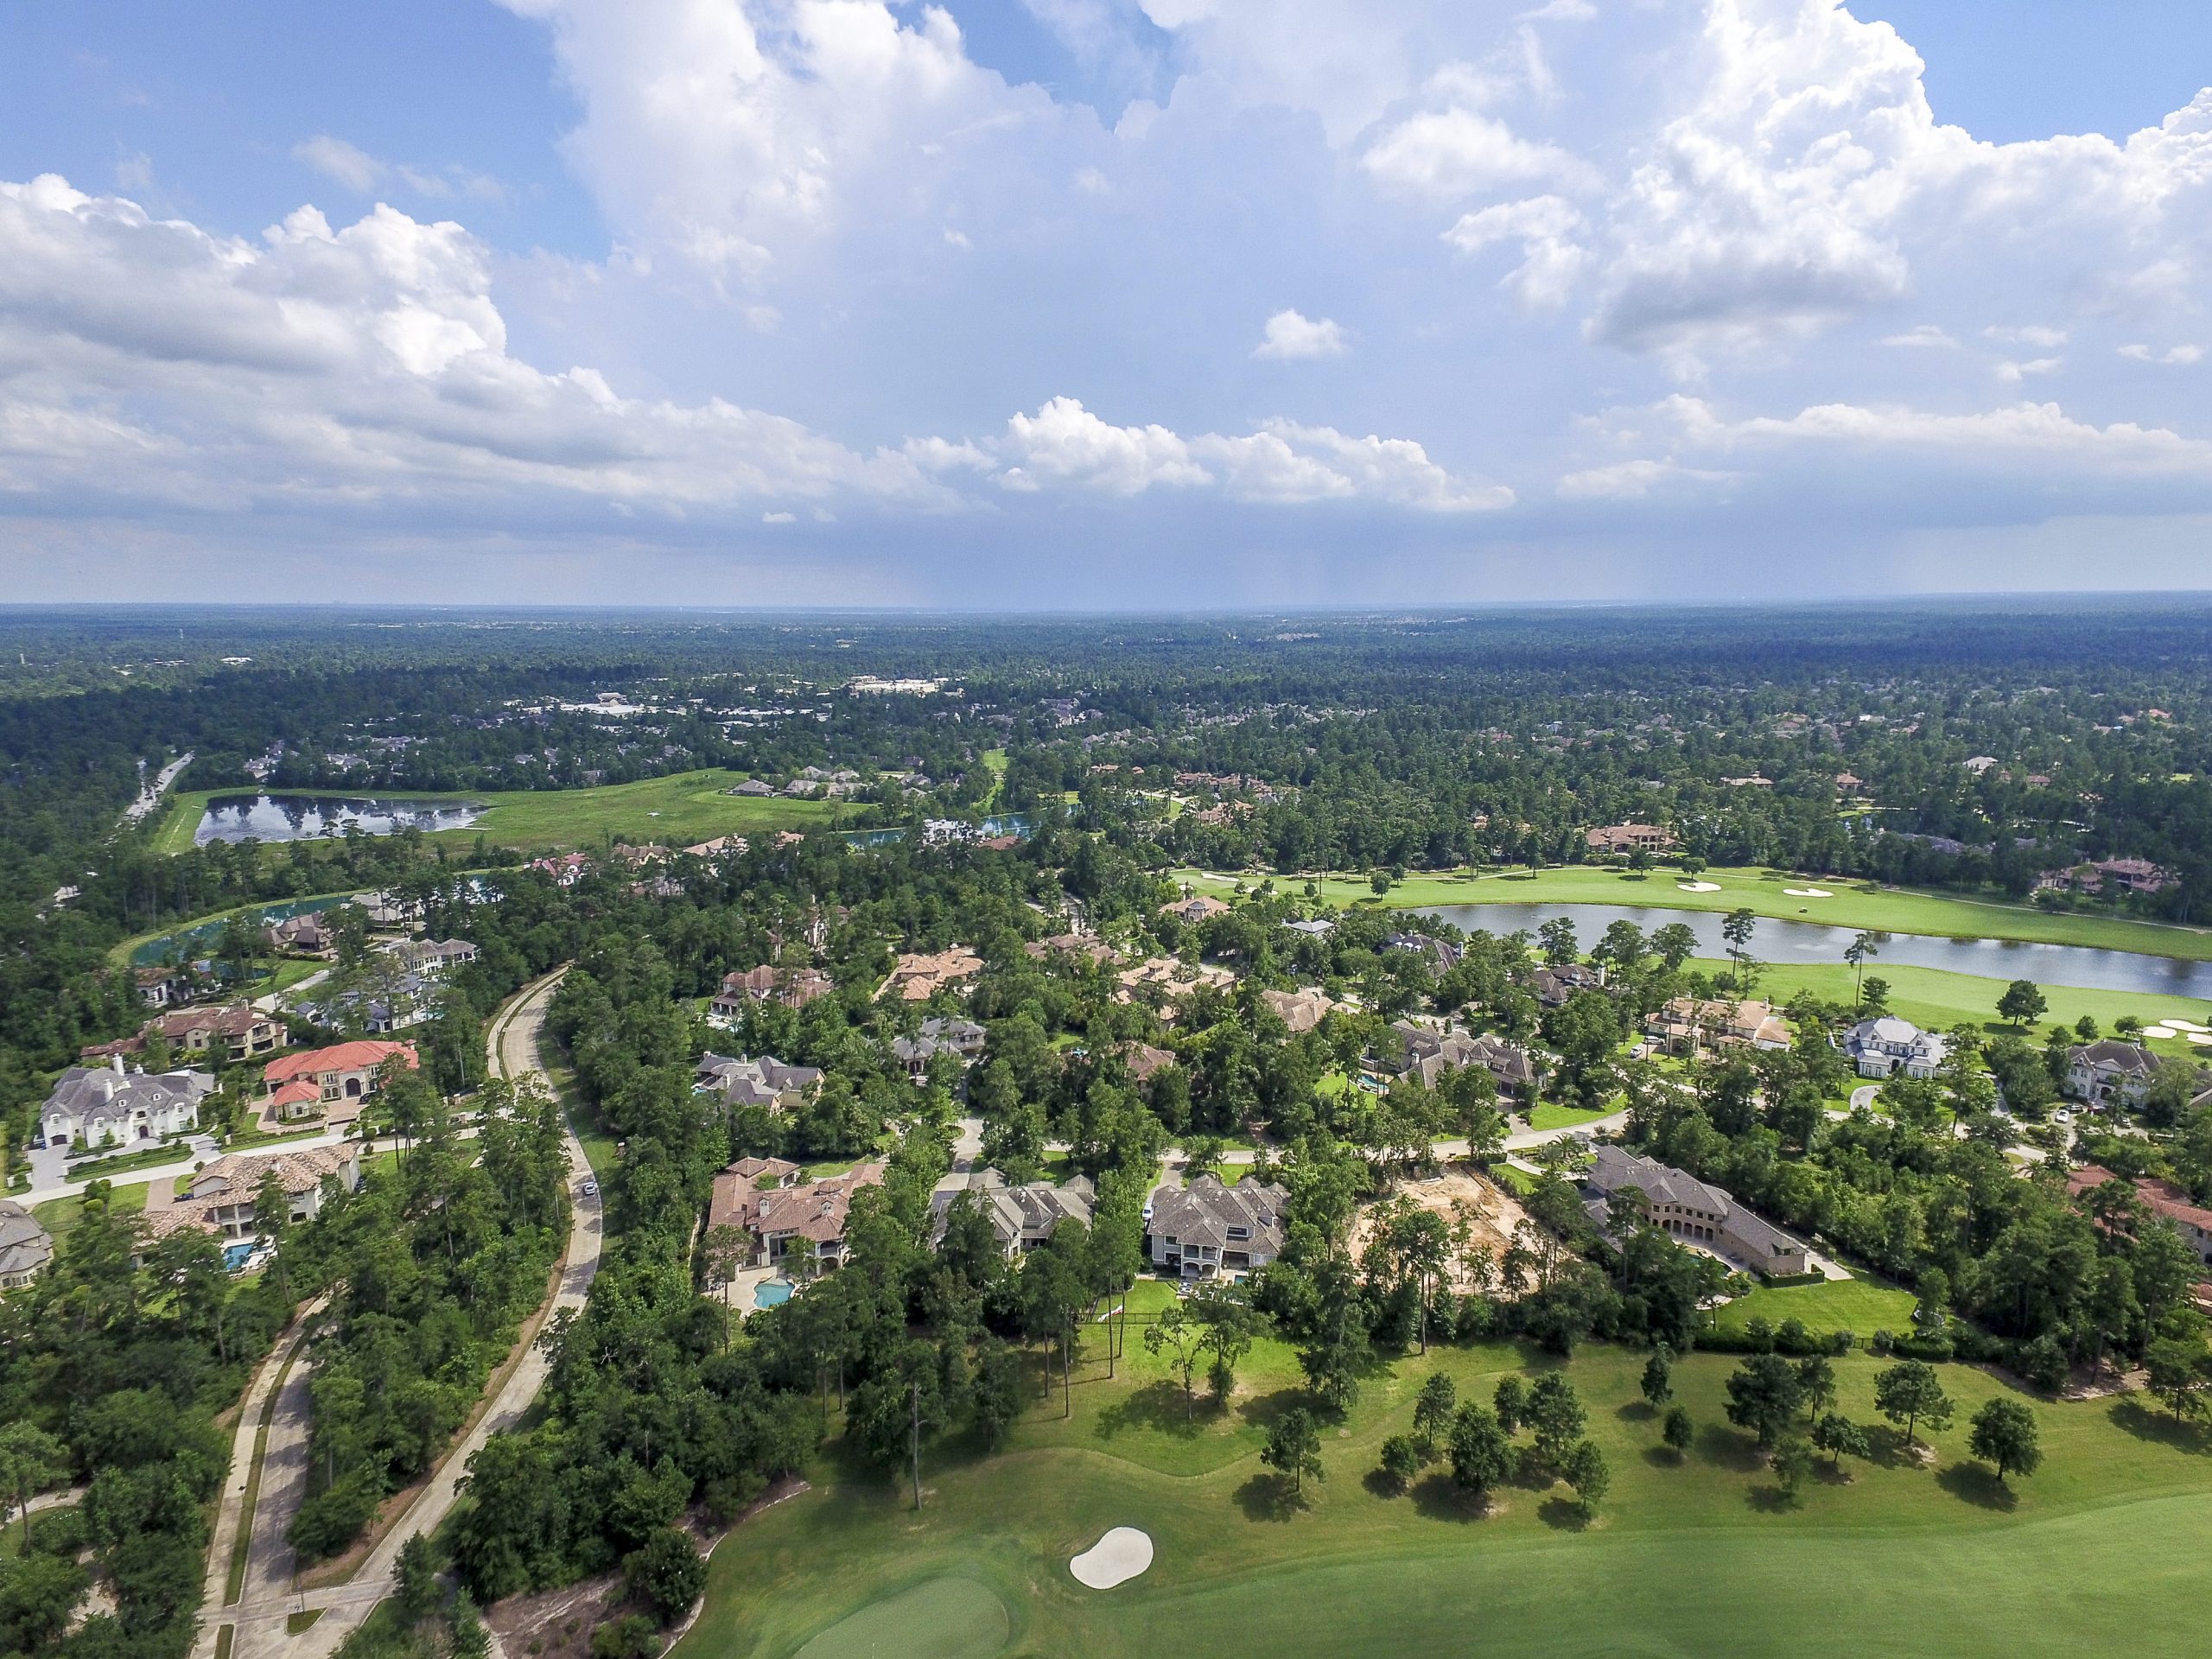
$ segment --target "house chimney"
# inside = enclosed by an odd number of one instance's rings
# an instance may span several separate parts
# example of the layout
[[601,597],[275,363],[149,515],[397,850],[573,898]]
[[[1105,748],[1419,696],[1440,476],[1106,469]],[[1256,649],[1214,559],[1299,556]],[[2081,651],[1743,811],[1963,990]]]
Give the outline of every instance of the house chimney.
[[119,1076],[127,1075],[123,1055],[119,1052],[111,1056],[111,1063],[113,1071]]

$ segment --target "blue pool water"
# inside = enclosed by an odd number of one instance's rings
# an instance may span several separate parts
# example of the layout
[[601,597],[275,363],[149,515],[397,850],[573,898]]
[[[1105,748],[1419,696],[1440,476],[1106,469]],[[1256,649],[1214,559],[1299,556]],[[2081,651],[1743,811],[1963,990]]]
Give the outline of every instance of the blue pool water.
[[256,1248],[256,1242],[252,1240],[241,1240],[226,1244],[224,1250],[225,1264],[226,1271],[234,1273],[239,1270]]
[[764,1281],[756,1287],[754,1300],[756,1307],[768,1307],[780,1305],[790,1300],[793,1294],[793,1287],[788,1281],[779,1280]]

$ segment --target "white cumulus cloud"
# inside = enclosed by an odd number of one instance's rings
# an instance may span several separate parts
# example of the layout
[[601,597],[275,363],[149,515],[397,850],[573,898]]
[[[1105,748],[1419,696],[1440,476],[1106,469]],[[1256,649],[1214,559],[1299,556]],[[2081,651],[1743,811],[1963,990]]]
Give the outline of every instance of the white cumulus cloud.
[[1309,320],[1294,308],[1287,308],[1271,315],[1265,324],[1263,338],[1252,354],[1256,358],[1287,360],[1343,356],[1349,349],[1349,341],[1344,331],[1333,319]]

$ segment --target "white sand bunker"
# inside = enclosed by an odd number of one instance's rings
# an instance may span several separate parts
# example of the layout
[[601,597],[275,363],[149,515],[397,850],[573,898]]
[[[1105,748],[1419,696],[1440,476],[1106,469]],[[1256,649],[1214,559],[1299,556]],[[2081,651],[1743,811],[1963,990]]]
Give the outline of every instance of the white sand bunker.
[[1784,889],[1789,896],[1813,898],[1823,898],[1834,896],[1832,891],[1816,887],[1792,887]]
[[1699,880],[1677,883],[1678,889],[1685,892],[1703,893],[1717,892],[1720,890],[1720,884]]
[[1154,1558],[1154,1543],[1147,1533],[1128,1526],[1111,1529],[1092,1548],[1074,1557],[1070,1563],[1074,1578],[1089,1588],[1108,1589],[1145,1573]]
[[2191,1020],[2178,1018],[2168,1017],[2158,1022],[2177,1032],[2204,1033],[2212,1029]]
[[2212,1047],[2212,1034],[2191,1032],[2185,1034],[2187,1041],[2193,1046]]
[[2182,1035],[2181,1032],[2163,1023],[2144,1027],[2140,1033],[2145,1039],[2171,1039]]

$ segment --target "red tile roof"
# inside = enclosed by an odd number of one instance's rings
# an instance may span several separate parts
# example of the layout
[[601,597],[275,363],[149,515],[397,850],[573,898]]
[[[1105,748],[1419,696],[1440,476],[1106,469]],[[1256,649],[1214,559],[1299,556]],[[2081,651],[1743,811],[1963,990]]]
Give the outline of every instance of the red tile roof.
[[264,1080],[272,1084],[300,1077],[318,1076],[325,1072],[373,1070],[395,1053],[404,1057],[407,1068],[416,1069],[419,1061],[411,1044],[373,1039],[359,1039],[270,1060],[264,1071]]

